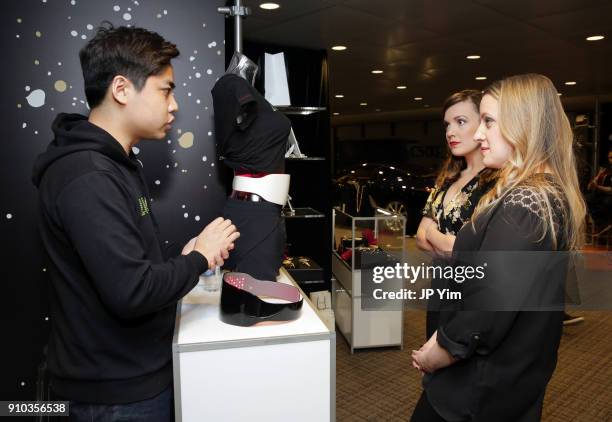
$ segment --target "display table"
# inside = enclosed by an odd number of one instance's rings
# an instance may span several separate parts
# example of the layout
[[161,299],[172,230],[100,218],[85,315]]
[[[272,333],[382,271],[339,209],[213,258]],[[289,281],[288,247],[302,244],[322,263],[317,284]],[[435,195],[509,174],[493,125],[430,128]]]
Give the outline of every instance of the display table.
[[[301,421],[314,422],[335,420],[335,332],[329,329],[318,316],[309,300],[305,295],[300,319],[275,325],[243,327],[226,324],[219,319],[219,305],[220,293],[207,293],[198,286],[178,304],[173,344],[175,411],[177,422],[206,421]],[[298,286],[283,268],[282,269],[277,281]]]
[[[362,308],[362,301],[367,304],[367,296],[362,296],[362,284],[367,281],[362,279],[362,268],[370,268],[374,265],[392,265],[397,262],[405,262],[405,246],[404,242],[405,218],[399,215],[386,213],[372,217],[355,217],[335,207],[332,214],[333,237],[332,254],[332,306],[335,316],[336,325],[349,344],[351,353],[360,348],[398,346],[403,350],[403,302],[393,301],[381,301],[375,309]],[[379,255],[369,255],[365,252],[352,253],[348,262],[341,258],[337,251],[340,246],[350,248],[353,252],[358,245],[356,239],[362,240],[368,232],[376,241],[376,247],[383,253]],[[404,288],[403,278],[387,279],[384,284],[390,291]],[[377,264],[373,260],[387,258]]]

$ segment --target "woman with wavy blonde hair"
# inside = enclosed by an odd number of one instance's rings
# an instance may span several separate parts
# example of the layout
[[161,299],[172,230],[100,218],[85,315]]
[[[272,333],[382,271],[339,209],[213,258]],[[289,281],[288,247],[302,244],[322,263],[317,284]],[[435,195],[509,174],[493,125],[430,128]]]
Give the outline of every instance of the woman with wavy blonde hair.
[[483,196],[472,217],[472,223],[464,226],[457,236],[453,251],[455,257],[471,256],[472,262],[486,261],[486,277],[467,281],[454,289],[462,293],[460,301],[446,306],[447,312],[441,313],[437,330],[422,348],[413,352],[413,365],[425,374],[423,380],[424,392],[413,414],[412,421],[535,422],[540,420],[545,390],[555,368],[563,321],[563,304],[568,252],[581,247],[585,207],[579,189],[572,146],[573,138],[570,125],[552,82],[543,75],[527,74],[507,78],[493,84],[485,90],[480,106],[480,125],[474,138],[480,143],[485,166],[499,170],[499,177],[493,188]]

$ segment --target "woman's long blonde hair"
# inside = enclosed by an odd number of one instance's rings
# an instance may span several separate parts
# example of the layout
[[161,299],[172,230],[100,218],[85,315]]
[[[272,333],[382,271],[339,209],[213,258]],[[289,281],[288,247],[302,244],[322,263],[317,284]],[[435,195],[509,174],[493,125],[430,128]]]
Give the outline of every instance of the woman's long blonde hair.
[[[547,77],[537,74],[525,74],[506,78],[490,85],[482,94],[491,96],[499,102],[499,115],[497,120],[502,136],[514,147],[511,157],[500,170],[498,179],[494,187],[484,195],[475,210],[472,221],[499,202],[509,190],[523,183],[529,178],[528,185],[540,193],[546,204],[542,230],[542,238],[550,231],[554,244],[557,248],[557,237],[554,229],[552,198],[567,206],[562,209],[565,225],[559,229],[565,231],[569,249],[578,249],[582,244],[586,207],[580,191],[573,148],[573,135],[571,127],[553,83]],[[559,192],[544,178],[531,177],[543,172],[545,168],[549,169],[562,188],[566,198],[559,197]]]

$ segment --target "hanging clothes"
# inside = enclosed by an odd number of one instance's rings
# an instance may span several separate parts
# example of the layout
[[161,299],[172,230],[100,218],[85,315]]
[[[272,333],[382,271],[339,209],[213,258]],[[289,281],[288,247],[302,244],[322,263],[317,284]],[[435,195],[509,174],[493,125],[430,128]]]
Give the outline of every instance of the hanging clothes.
[[[283,114],[274,110],[261,94],[246,80],[236,74],[225,74],[215,85],[212,90],[215,128],[220,160],[240,175],[254,177],[275,173],[284,173],[285,150],[291,126],[289,119]],[[285,224],[281,212],[282,206],[263,200],[260,196],[247,194],[227,199],[222,216],[231,220],[241,234],[235,243],[235,247],[224,267],[233,271],[246,273],[260,280],[275,280],[282,263],[286,239]]]

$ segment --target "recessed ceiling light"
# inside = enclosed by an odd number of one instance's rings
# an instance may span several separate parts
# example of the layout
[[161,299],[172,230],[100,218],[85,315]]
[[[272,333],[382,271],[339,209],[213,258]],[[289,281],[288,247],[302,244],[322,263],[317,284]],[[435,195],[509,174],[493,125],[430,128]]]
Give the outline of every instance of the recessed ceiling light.
[[558,96],[562,96],[562,93],[557,93]]
[[379,112],[381,111],[381,109],[377,109],[374,111]]
[[347,47],[343,45],[338,45],[334,46],[331,46],[332,50],[339,51],[343,51],[347,49]]
[[334,112],[333,115],[336,116],[340,115],[340,113],[338,112]]
[[485,80],[488,78],[485,76],[478,76],[474,78],[477,80]]
[[470,60],[475,60],[480,59],[481,56],[477,55],[469,55],[465,57]]
[[420,101],[424,99],[421,97],[414,97],[415,102],[416,101]]
[[569,81],[565,82],[565,85],[571,86],[572,85],[576,85],[576,82],[574,81]]
[[601,35],[593,35],[595,36],[590,36],[585,39],[588,41],[597,41],[601,40],[605,38],[605,36]]
[[344,95],[342,94],[336,94],[335,97],[338,98],[344,98]]
[[425,104],[424,107],[427,108],[431,106],[429,104]]
[[374,74],[382,74],[383,72],[383,70],[375,69],[376,70],[372,70],[371,73]]
[[279,4],[275,3],[261,3],[259,7],[266,10],[274,10],[279,8],[280,7]]
[[401,85],[396,87],[398,90],[402,90],[408,88],[405,86]]
[[366,102],[362,102],[361,101],[360,106],[366,106],[369,104]]

